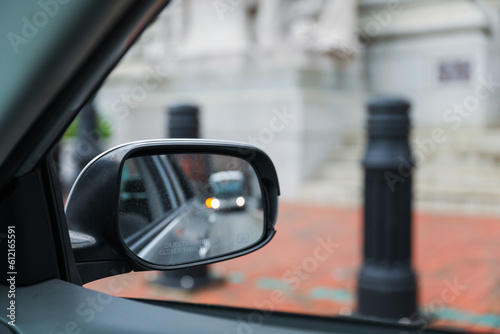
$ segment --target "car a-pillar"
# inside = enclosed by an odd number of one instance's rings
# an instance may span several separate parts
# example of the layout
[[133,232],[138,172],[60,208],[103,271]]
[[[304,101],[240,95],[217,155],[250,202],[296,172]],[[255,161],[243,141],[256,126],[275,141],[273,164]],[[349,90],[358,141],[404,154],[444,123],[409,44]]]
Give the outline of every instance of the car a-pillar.
[[358,279],[358,307],[357,314],[362,317],[377,317],[397,321],[403,318],[413,321],[417,318],[417,291],[416,276],[412,268],[412,176],[414,168],[414,161],[411,154],[409,143],[410,120],[409,115],[410,105],[406,100],[395,98],[377,98],[370,101],[368,105],[367,146],[365,155],[362,163],[365,171],[364,190],[364,261]]

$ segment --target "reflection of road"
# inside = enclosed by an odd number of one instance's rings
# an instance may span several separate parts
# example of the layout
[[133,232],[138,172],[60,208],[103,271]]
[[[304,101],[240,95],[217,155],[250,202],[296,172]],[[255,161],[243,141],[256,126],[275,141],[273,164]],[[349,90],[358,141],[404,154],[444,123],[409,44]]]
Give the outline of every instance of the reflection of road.
[[192,262],[200,259],[199,254],[199,249],[205,247],[203,240],[208,237],[210,227],[208,223],[208,214],[196,201],[189,201],[183,208],[182,212],[178,215],[170,222],[142,249],[138,252],[138,256],[149,262],[157,264],[169,265]]
[[[215,221],[213,224],[214,228],[210,229],[209,238],[211,246],[207,254],[208,258],[225,253],[229,253],[246,248],[259,241],[263,233],[263,215],[262,211],[255,210],[247,207],[247,209],[243,211],[220,212],[214,213]],[[221,239],[226,242],[220,242]]]
[[191,201],[182,209],[183,213],[179,214],[151,239],[149,243],[138,252],[138,256],[151,263],[169,265],[193,262],[237,251],[248,247],[260,240],[263,233],[263,212],[250,203],[246,206],[245,210],[224,212],[206,208],[199,201]]

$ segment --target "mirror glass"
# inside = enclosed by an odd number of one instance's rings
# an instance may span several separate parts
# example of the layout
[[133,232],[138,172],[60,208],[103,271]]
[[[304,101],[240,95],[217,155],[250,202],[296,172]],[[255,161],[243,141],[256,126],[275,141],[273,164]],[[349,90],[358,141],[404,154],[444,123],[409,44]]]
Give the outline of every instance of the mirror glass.
[[170,154],[134,157],[125,161],[121,181],[119,213],[119,227],[122,238],[131,251],[144,260],[157,265],[173,265],[190,263],[235,252],[256,244],[263,236],[265,229],[261,188],[256,174],[253,168],[247,161],[230,156],[207,154]]

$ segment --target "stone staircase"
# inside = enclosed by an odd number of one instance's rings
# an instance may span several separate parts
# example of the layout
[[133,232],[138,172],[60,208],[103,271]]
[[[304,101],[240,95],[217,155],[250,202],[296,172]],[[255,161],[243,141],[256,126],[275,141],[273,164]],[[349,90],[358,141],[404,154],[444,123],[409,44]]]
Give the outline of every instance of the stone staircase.
[[[446,131],[446,139],[441,144],[437,143],[431,144],[432,129],[422,129],[414,131],[411,139],[413,152],[420,151],[424,158],[417,168],[414,177],[414,206],[416,210],[426,212],[477,214],[500,216],[500,129],[459,129]],[[359,133],[346,135],[339,148],[332,151],[327,162],[320,166],[312,177],[304,183],[300,197],[301,201],[309,203],[354,206],[362,205],[363,170],[360,163],[365,147],[364,134]],[[420,146],[415,142],[426,143],[426,146]]]

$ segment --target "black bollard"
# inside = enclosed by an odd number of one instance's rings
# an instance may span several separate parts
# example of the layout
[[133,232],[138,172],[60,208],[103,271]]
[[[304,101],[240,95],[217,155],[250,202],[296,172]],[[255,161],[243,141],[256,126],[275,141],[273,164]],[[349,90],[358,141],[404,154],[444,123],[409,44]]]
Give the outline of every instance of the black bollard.
[[[160,274],[154,283],[164,286],[187,290],[195,290],[219,281],[209,275],[208,266],[198,266],[192,268],[167,271]],[[168,108],[168,119],[167,128],[168,137],[173,138],[200,138],[199,123],[199,110],[197,106],[191,105],[179,105]],[[208,182],[208,179],[204,181]]]
[[368,105],[368,137],[367,148],[363,162],[365,171],[364,208],[364,262],[358,278],[358,312],[360,316],[377,317],[396,320],[403,318],[415,319],[417,308],[417,297],[416,278],[411,264],[412,232],[412,176],[414,164],[411,154],[409,143],[410,120],[409,113],[410,106],[407,101],[393,98],[378,98],[370,101]]
[[200,138],[199,125],[199,110],[197,106],[191,105],[177,105],[169,107],[168,112],[168,122],[167,126],[168,137],[173,138]]

